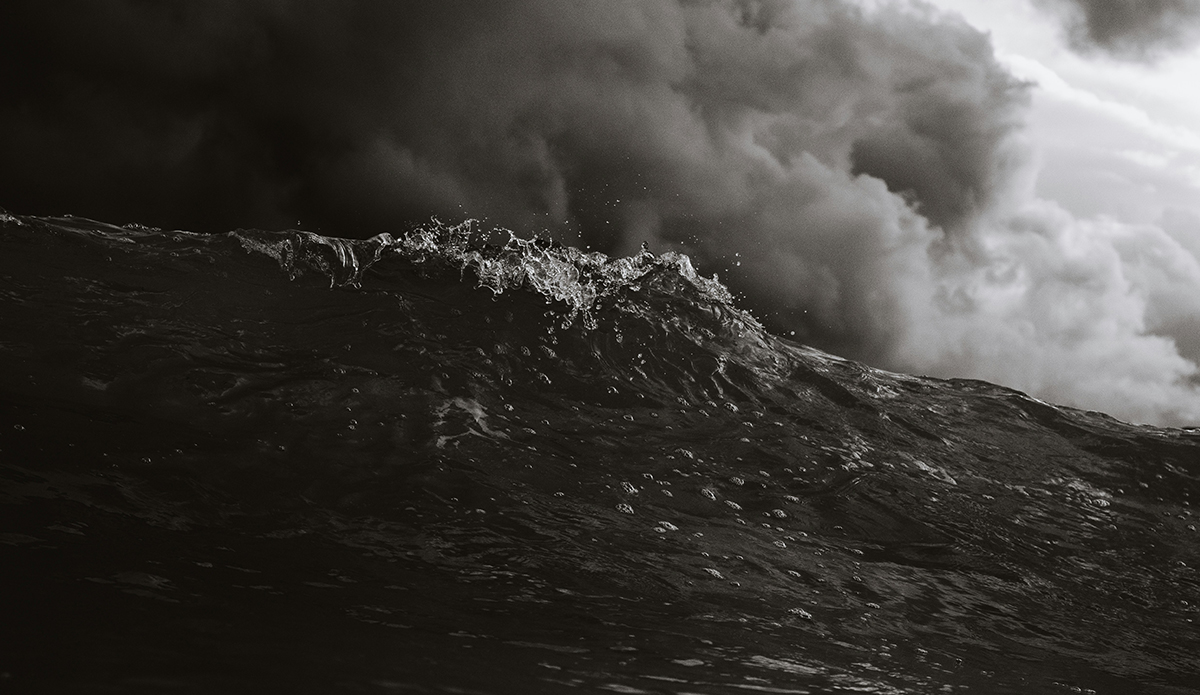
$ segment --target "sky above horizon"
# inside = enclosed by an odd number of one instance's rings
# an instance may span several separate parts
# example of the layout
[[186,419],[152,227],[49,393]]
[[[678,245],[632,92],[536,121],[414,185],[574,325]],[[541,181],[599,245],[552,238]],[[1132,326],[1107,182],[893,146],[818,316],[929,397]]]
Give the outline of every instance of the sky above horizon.
[[1029,116],[1029,135],[1041,159],[1035,188],[1037,195],[1054,200],[1072,212],[1084,216],[1107,215],[1126,222],[1160,224],[1171,209],[1200,216],[1200,45],[1165,46],[1148,56],[1113,55],[1100,50],[1074,50],[1063,25],[1048,20],[1047,11],[1030,0],[932,0],[938,8],[962,15],[973,27],[990,35],[998,60],[1019,77],[1036,83]]
[[[1145,244],[1145,251],[1175,257],[1159,258],[1155,271],[1162,277],[1172,276],[1176,287],[1154,298],[1155,291],[1143,285],[1149,334],[1174,320],[1176,329],[1163,331],[1175,343],[1176,351],[1194,364],[1200,356],[1196,304],[1195,261],[1200,255],[1200,43],[1195,39],[1200,2],[1148,3],[1178,9],[1174,33],[1145,36],[1142,42],[1106,46],[1081,34],[1079,15],[1072,17],[1070,3],[1036,2],[1032,0],[931,0],[942,11],[959,14],[991,40],[998,61],[1016,76],[1034,84],[1024,134],[1037,161],[1032,170],[1032,195],[1062,207],[1079,220],[1113,221],[1131,231],[1131,242]],[[1174,243],[1151,252],[1157,244],[1149,239],[1162,229]],[[1137,3],[1080,2],[1078,6],[1111,7],[1137,7]],[[1155,326],[1156,311],[1176,316]],[[1127,281],[1137,282],[1131,267],[1141,262],[1126,263]]]
[[828,351],[895,371],[990,380],[1053,402],[1100,410],[1137,422],[1200,425],[1200,89],[1200,0],[547,0],[352,0],[328,5],[301,0],[169,1],[8,0],[0,11],[0,204],[24,215],[73,213],[113,222],[217,232],[239,227],[298,228],[360,238],[430,219],[480,218],[482,222],[618,255],[650,247],[687,253],[704,273],[715,273],[772,329]]

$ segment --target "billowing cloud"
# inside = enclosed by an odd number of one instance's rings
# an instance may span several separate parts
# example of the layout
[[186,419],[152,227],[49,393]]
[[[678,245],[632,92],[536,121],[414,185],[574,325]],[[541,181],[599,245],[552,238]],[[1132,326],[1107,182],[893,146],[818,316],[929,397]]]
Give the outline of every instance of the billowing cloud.
[[1163,51],[1187,45],[1200,38],[1200,0],[1035,0],[1040,4],[1059,12],[1065,21],[1069,40],[1079,50],[1100,50],[1116,56],[1141,59],[1156,56]]
[[198,4],[13,0],[2,12],[0,138],[0,204],[21,212],[69,211],[114,220],[216,230],[238,226],[302,226],[334,234],[364,236],[435,216],[469,217],[610,252],[627,253],[647,240],[655,250],[683,250],[730,285],[768,325],[820,347],[891,369],[992,379],[1055,401],[1096,408],[1139,421],[1200,422],[1194,327],[1200,317],[1200,270],[1180,231],[1077,218],[1032,194],[1037,160],[1023,140],[1030,87],[997,62],[986,35],[923,4],[834,0],[460,0],[322,3],[282,0]]

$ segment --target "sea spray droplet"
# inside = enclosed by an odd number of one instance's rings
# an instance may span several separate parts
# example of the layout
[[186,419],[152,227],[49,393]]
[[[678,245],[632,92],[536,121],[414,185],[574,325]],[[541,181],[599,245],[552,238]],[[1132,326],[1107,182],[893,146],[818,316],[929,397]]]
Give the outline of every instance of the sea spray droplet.
[[701,490],[701,494],[713,501],[716,501],[717,497],[716,492],[709,488],[705,488]]
[[616,506],[617,510],[623,513],[633,515],[634,511],[631,505],[625,503],[621,503]]
[[717,579],[724,579],[723,575],[716,569],[712,568],[704,568],[705,572],[709,573],[712,576]]
[[638,494],[638,489],[631,483],[624,480],[621,484],[622,488],[629,494]]

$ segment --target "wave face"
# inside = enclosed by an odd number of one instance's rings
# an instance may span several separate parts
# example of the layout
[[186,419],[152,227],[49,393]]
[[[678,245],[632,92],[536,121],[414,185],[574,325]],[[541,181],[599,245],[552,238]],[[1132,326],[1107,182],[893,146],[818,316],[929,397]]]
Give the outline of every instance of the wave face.
[[934,693],[1193,692],[1200,669],[1200,535],[1192,501],[1200,496],[1200,432],[1127,425],[1101,414],[1059,408],[987,383],[910,377],[867,368],[770,335],[713,279],[699,278],[683,255],[612,258],[539,242],[488,239],[468,227],[431,224],[404,234],[351,242],[303,232],[238,231],[215,236],[5,214],[0,215],[0,511],[0,558],[7,583],[0,674],[11,686],[55,692],[250,692],[266,688],[300,692]]

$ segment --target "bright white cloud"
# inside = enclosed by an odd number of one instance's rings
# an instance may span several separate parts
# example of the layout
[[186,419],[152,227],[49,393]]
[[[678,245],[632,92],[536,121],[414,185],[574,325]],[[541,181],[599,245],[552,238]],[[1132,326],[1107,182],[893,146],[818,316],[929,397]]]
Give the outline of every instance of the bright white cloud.
[[1030,189],[996,209],[977,232],[983,250],[968,264],[940,266],[939,293],[958,298],[958,311],[932,310],[914,326],[905,360],[940,374],[970,374],[1020,388],[1050,400],[1103,409],[1132,420],[1182,423],[1200,421],[1200,392],[1196,389],[1200,344],[1200,98],[1194,86],[1200,73],[1200,52],[1174,56],[1153,65],[1076,54],[1067,48],[1053,22],[1027,1],[998,3],[981,0],[934,0],[941,9],[958,13],[992,37],[1000,61],[1014,74],[1035,84],[1025,137],[1036,154]]

